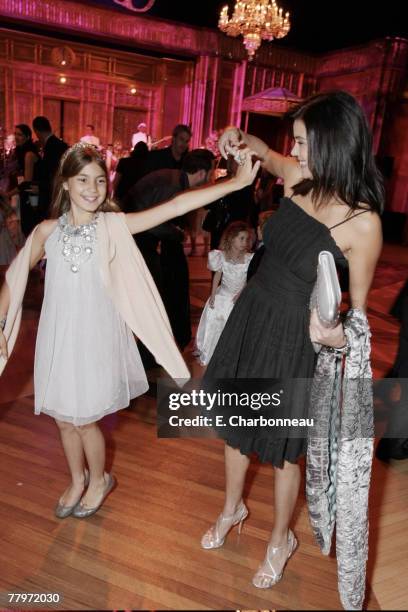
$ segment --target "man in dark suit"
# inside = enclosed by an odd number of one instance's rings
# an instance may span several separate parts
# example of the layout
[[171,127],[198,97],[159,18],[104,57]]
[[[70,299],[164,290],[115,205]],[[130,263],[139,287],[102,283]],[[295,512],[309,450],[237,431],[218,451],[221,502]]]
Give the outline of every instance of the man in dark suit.
[[264,255],[265,251],[265,246],[263,240],[263,233],[264,227],[267,221],[272,215],[273,211],[269,210],[260,213],[258,220],[257,233],[257,246],[253,256],[248,267],[247,274],[247,283],[254,276],[257,270]]
[[146,164],[146,174],[161,169],[181,169],[182,167],[183,160],[188,151],[190,141],[192,134],[189,126],[183,124],[179,124],[173,129],[172,136],[172,141],[170,146],[160,149],[150,151]]
[[39,140],[42,150],[42,157],[39,163],[39,212],[42,219],[47,218],[49,215],[52,202],[52,198],[53,182],[61,157],[68,147],[66,143],[54,135],[48,118],[41,116],[36,116],[33,121],[33,129]]
[[[162,297],[172,328],[176,340],[180,348],[184,349],[191,340],[191,332],[188,265],[183,248],[183,233],[184,219],[182,217],[160,225],[148,231],[135,235],[135,240],[143,255]],[[208,182],[212,177],[214,157],[210,151],[203,149],[195,149],[185,156],[182,169],[164,169],[155,171],[142,178],[130,189],[124,200],[124,212],[141,211],[173,198],[176,194],[192,187],[198,187]],[[160,255],[158,251],[160,242]]]

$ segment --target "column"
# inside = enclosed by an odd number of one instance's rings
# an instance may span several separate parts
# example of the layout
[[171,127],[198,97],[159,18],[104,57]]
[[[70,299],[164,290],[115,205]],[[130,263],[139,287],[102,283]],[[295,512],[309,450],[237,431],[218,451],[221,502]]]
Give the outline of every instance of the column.
[[241,121],[242,105],[244,93],[245,84],[245,80],[247,65],[247,60],[243,60],[240,64],[237,64],[235,70],[234,75],[234,79],[231,109],[230,120],[231,125],[241,126]]

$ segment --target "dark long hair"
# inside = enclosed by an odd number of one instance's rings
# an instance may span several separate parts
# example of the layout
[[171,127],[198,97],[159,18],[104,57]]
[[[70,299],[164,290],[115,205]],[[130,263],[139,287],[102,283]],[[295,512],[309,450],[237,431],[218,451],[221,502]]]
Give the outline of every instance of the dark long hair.
[[26,139],[25,143],[21,145],[17,145],[15,153],[16,155],[18,166],[20,171],[24,173],[25,169],[25,157],[28,152],[32,152],[38,156],[38,150],[32,139],[32,132],[30,127],[26,124],[18,124],[14,127],[20,130]]
[[308,149],[308,165],[313,178],[302,180],[293,186],[293,193],[303,195],[310,193],[314,204],[325,205],[335,196],[341,199],[353,210],[361,208],[360,203],[368,204],[371,210],[381,213],[384,205],[384,189],[382,176],[375,163],[372,148],[372,135],[362,109],[354,97],[343,91],[316,94],[291,113],[292,119],[302,120],[306,126]]
[[54,180],[52,212],[52,218],[57,218],[70,210],[71,204],[68,191],[64,189],[63,185],[68,179],[78,175],[84,167],[90,163],[95,162],[103,171],[105,175],[107,188],[106,197],[104,201],[97,210],[105,212],[111,211],[116,212],[120,210],[117,206],[109,197],[108,192],[109,179],[106,164],[95,147],[82,143],[77,143],[65,152],[61,159],[57,174]]

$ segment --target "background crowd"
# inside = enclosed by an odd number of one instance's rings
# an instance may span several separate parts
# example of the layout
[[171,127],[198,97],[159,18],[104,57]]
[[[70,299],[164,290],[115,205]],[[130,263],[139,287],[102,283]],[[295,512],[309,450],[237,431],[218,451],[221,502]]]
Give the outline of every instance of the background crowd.
[[[282,182],[261,169],[254,184],[232,193],[206,207],[136,235],[135,240],[149,268],[167,311],[175,339],[180,349],[184,350],[193,341],[190,311],[190,282],[187,255],[207,255],[211,248],[208,267],[212,272],[212,280],[220,272],[217,282],[212,282],[211,293],[203,314],[194,348],[200,363],[207,363],[237,296],[230,292],[227,306],[220,297],[228,290],[228,259],[239,256],[239,250],[227,252],[223,247],[228,230],[236,242],[244,233],[246,244],[243,252],[253,252],[253,256],[234,262],[246,264],[242,270],[234,266],[233,274],[239,273],[242,282],[249,280],[255,272],[263,254],[262,229],[268,217],[278,208],[283,192]],[[226,161],[221,157],[218,147],[218,131],[212,131],[201,148],[190,150],[191,130],[188,125],[179,124],[174,127],[168,146],[162,146],[166,139],[153,143],[145,122],[140,122],[130,140],[131,148],[126,150],[119,141],[103,147],[93,125],[86,124],[81,142],[94,146],[105,160],[109,173],[111,197],[124,212],[142,211],[171,198],[182,191],[235,175],[236,163],[232,156]],[[22,123],[15,126],[14,132],[3,139],[0,169],[0,266],[8,266],[36,224],[50,216],[53,193],[53,180],[62,156],[70,145],[55,135],[47,117],[37,115],[30,126]],[[378,454],[383,458],[408,455],[405,438],[395,450],[389,440],[380,446]],[[398,364],[405,363],[406,326],[402,324]],[[139,345],[144,366],[150,368],[156,365],[154,358],[144,346]],[[219,257],[218,253],[223,253],[224,266],[215,267],[210,260]],[[223,320],[219,331],[206,320]],[[343,290],[347,289],[348,279],[346,273],[341,280]],[[406,302],[406,287],[397,303]],[[400,307],[398,317],[404,321]],[[198,246],[198,236],[203,246]]]
[[[206,256],[209,249],[218,249],[223,233],[230,224],[238,221],[247,222],[251,232],[251,247],[254,243],[259,212],[277,207],[282,188],[272,177],[261,174],[255,185],[233,193],[201,210],[137,235],[135,239],[144,257],[165,304],[176,340],[180,348],[184,349],[192,339],[190,315],[189,272],[186,254],[197,255],[200,251],[197,245],[197,236],[202,240],[201,254]],[[221,158],[217,145],[218,132],[212,132],[201,148],[189,150],[192,133],[189,126],[181,124],[174,127],[169,145],[161,148],[155,148],[144,123],[140,123],[132,137],[133,150],[125,151],[119,143],[102,147],[93,125],[87,125],[81,141],[97,148],[105,160],[109,171],[111,196],[124,212],[145,210],[187,189],[201,186],[234,174],[236,162],[232,159],[227,162]],[[0,178],[0,265],[7,266],[37,223],[50,216],[54,177],[61,158],[69,145],[55,135],[49,120],[41,115],[33,119],[32,126],[21,124],[15,125],[14,134],[6,139]],[[154,364],[152,357],[141,349],[146,367]]]

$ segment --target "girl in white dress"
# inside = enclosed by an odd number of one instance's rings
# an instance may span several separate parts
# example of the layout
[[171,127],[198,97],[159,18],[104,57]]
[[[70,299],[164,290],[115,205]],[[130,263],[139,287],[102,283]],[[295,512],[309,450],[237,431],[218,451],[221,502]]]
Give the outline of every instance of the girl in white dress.
[[[164,310],[150,276],[146,277],[138,251],[132,261],[128,260],[137,249],[130,235],[147,230],[173,218],[188,213],[254,181],[259,164],[252,165],[250,151],[233,179],[180,194],[168,202],[146,211],[117,216],[111,214],[119,209],[107,197],[108,174],[105,163],[95,148],[79,142],[64,154],[55,181],[54,204],[54,219],[43,221],[28,239],[30,269],[47,254],[47,265],[44,298],[40,320],[35,355],[35,414],[43,412],[53,417],[58,425],[64,451],[71,474],[71,483],[59,500],[55,512],[57,517],[62,518],[72,515],[79,518],[89,516],[98,510],[115,485],[115,479],[105,471],[105,440],[97,422],[104,416],[126,407],[131,399],[145,392],[148,385],[134,337],[115,305],[123,305],[128,318],[143,311],[141,291],[146,287],[145,304],[153,304],[161,314]],[[6,281],[0,291],[0,373],[8,356],[7,338],[11,342],[15,313],[13,296]],[[160,319],[163,339],[152,336],[154,344],[175,371],[189,373],[170,334],[170,328]],[[13,267],[13,283],[27,258],[27,252],[23,249]],[[105,262],[108,267],[112,300],[102,281]],[[129,285],[132,278],[140,278],[140,287]],[[139,322],[133,325],[146,330],[147,321]]]
[[195,354],[198,358],[200,364],[204,366],[208,364],[230,314],[235,303],[246,283],[247,269],[254,253],[248,253],[250,228],[245,222],[238,221],[232,223],[225,229],[220,242],[220,250],[211,250],[208,255],[208,269],[215,272],[212,282],[211,294],[203,310],[196,335],[196,347]]

